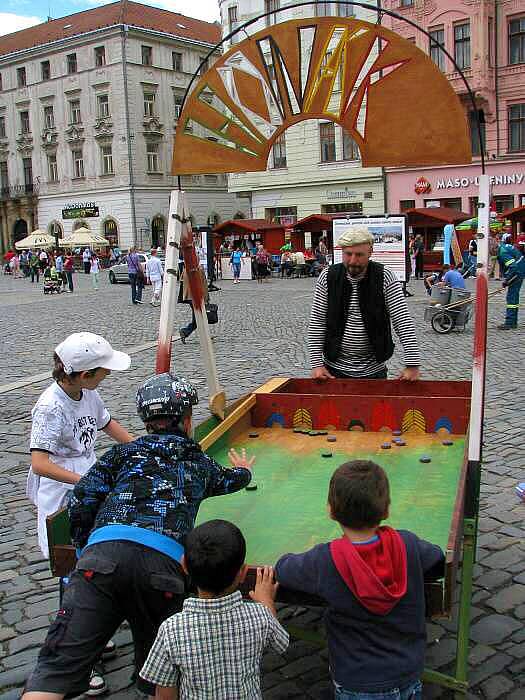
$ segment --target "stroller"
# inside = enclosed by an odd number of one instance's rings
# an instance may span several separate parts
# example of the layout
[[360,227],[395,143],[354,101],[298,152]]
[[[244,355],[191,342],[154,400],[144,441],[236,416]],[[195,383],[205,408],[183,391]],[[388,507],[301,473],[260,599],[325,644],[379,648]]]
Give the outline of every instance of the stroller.
[[56,293],[58,294],[62,292],[62,280],[59,274],[56,269],[47,267],[44,272],[43,281],[43,290],[44,294],[51,294]]

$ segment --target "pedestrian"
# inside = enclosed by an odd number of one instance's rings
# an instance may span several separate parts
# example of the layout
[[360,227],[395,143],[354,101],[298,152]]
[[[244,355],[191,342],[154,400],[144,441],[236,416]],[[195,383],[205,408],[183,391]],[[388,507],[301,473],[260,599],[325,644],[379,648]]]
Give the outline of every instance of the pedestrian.
[[128,278],[129,276],[131,287],[131,298],[134,305],[139,304],[143,304],[142,299],[142,294],[145,278],[140,259],[136,251],[136,247],[132,246],[129,251],[127,258]]
[[151,248],[151,254],[146,263],[146,272],[151,284],[153,288],[153,294],[150,303],[153,306],[159,306],[162,288],[163,273],[164,274],[161,260],[157,256],[157,248]]
[[11,258],[10,263],[11,273],[14,279],[15,278],[19,278],[20,276],[20,265],[19,254],[15,252],[15,255]]
[[43,249],[40,250],[39,257],[40,269],[43,274],[44,271],[49,264],[49,260],[47,252]]
[[414,234],[410,234],[408,244],[408,251],[410,263],[410,273],[412,277],[415,277],[415,238]]
[[93,251],[90,258],[90,272],[92,283],[93,289],[98,292],[99,284],[99,280],[100,264],[99,259],[97,254]]
[[90,274],[91,268],[91,252],[89,248],[90,247],[86,247],[83,252],[82,255],[83,264],[84,268],[84,273],[86,274]]
[[[55,348],[53,376],[54,381],[41,395],[33,409],[30,447],[31,463],[27,481],[27,496],[37,506],[38,542],[44,557],[49,558],[46,518],[65,506],[71,496],[73,487],[96,462],[94,446],[100,429],[117,442],[129,443],[135,438],[110,415],[96,389],[112,370],[121,371],[129,368],[131,360],[127,354],[114,350],[104,337],[90,333],[82,332],[70,335]],[[97,656],[89,660],[89,671],[93,671],[89,689],[97,695],[105,689],[105,684],[101,670],[92,668]]]
[[[191,320],[186,326],[179,329],[179,333],[182,343],[185,344],[186,340],[197,328],[194,309],[188,277],[185,267],[183,267],[181,271],[178,298],[178,303],[188,304],[190,306],[192,314]],[[198,270],[199,270],[204,297],[205,306],[209,303],[209,291],[207,281],[203,269],[199,266]]]
[[281,256],[281,270],[280,268],[281,275],[283,279],[285,272],[287,277],[291,277],[293,267],[292,254],[290,250],[284,250]]
[[504,270],[504,276],[503,287],[507,287],[506,304],[506,312],[504,324],[497,325],[499,330],[508,330],[517,328],[520,291],[525,273],[525,259],[522,251],[521,254],[512,243],[511,238],[511,234],[504,234],[501,244],[498,249],[498,259],[501,269]]
[[268,278],[270,274],[270,257],[268,253],[264,247],[262,243],[257,243],[257,251],[255,256],[256,272],[256,278],[258,282],[262,282]]
[[442,269],[443,273],[442,280],[438,282],[438,286],[443,287],[449,287],[453,289],[466,289],[465,281],[462,274],[457,270],[453,264],[449,265],[445,264]]
[[64,266],[64,258],[61,250],[57,250],[55,257],[55,264],[56,270],[59,276],[64,287],[67,282],[67,277],[65,273]]
[[423,672],[426,649],[425,580],[437,580],[444,575],[445,555],[439,546],[420,539],[414,533],[380,524],[390,515],[390,489],[387,475],[380,466],[371,461],[357,460],[342,464],[331,477],[328,492],[328,516],[340,526],[343,536],[328,543],[319,544],[305,553],[284,555],[277,563],[275,569],[277,581],[287,588],[318,596],[326,603],[325,620],[330,671],[336,700],[422,700],[421,676]]
[[345,231],[336,243],[342,250],[343,262],[324,269],[317,281],[308,330],[308,346],[313,378],[321,380],[337,377],[384,379],[387,375],[386,361],[392,356],[394,348],[391,329],[392,325],[403,346],[405,367],[399,378],[413,381],[419,378],[420,354],[413,321],[409,314],[400,284],[393,272],[379,263],[370,260],[373,249],[374,238],[366,226],[354,226]]
[[255,589],[249,594],[254,603],[244,602],[238,587],[245,579],[247,568],[244,563],[246,552],[246,542],[240,530],[232,523],[222,520],[212,520],[197,527],[187,535],[183,566],[198,592],[184,601],[183,610],[163,622],[139,676],[157,686],[157,697],[170,698],[209,698],[216,700],[228,700],[244,698],[262,698],[261,683],[261,665],[263,654],[267,649],[283,655],[289,645],[289,635],[278,621],[274,603],[277,587],[271,566],[257,569]]
[[237,244],[230,257],[230,263],[232,267],[234,278],[234,284],[238,284],[240,281],[241,266],[242,262],[243,254],[239,246]]
[[[498,281],[501,279],[501,267],[498,261],[498,250],[500,243],[498,239],[497,234],[491,231],[489,238],[489,263],[488,274],[489,278],[493,278]],[[496,270],[496,266],[498,266],[498,276],[495,276]]]
[[22,252],[19,257],[20,269],[24,278],[28,277],[29,274],[28,257],[27,251],[22,251]]
[[30,275],[31,279],[31,283],[34,283],[36,276],[36,282],[39,283],[40,271],[40,261],[38,255],[35,254],[31,256],[29,267]]
[[155,693],[155,687],[138,676],[162,622],[180,609],[187,590],[187,584],[181,564],[186,536],[193,528],[200,504],[205,498],[234,493],[250,484],[253,460],[230,449],[229,457],[232,468],[226,468],[205,454],[192,438],[192,408],[198,401],[196,389],[184,379],[165,373],[151,377],[140,386],[136,398],[137,412],[145,424],[147,434],[123,446],[117,446],[100,457],[97,463],[75,486],[68,510],[73,543],[81,552],[55,621],[51,626],[34,670],[25,686],[25,700],[79,696],[88,688],[91,665],[103,650],[104,644],[125,620],[129,622],[134,640],[136,675],[139,690],[152,697]]
[[73,294],[74,288],[73,282],[74,262],[72,252],[67,252],[64,263],[64,273],[66,276],[68,287],[68,291]]
[[115,245],[113,249],[114,254],[116,263],[118,264],[120,260],[121,256],[121,251],[118,245]]
[[413,248],[414,252],[415,270],[415,279],[423,279],[424,273],[424,242],[422,237],[419,233],[414,240]]

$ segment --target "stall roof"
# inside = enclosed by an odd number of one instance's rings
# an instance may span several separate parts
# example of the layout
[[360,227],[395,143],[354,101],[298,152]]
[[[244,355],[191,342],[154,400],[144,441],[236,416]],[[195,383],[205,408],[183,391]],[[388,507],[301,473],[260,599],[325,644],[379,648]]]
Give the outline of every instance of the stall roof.
[[269,222],[264,219],[237,219],[226,221],[216,226],[213,230],[217,233],[227,233],[232,228],[236,227],[246,231],[255,233],[255,232],[269,229],[273,230],[278,229],[284,229],[284,225],[274,222]]
[[308,224],[327,224],[331,223],[334,219],[338,218],[342,218],[342,214],[312,214],[297,221],[294,227],[303,227]]
[[429,208],[415,208],[409,209],[404,212],[407,216],[409,225],[414,226],[425,226],[429,227],[436,226],[440,226],[447,223],[456,224],[471,218],[471,215],[451,208],[443,207]]
[[505,211],[500,214],[498,218],[507,218],[513,221],[525,221],[525,206],[519,206]]

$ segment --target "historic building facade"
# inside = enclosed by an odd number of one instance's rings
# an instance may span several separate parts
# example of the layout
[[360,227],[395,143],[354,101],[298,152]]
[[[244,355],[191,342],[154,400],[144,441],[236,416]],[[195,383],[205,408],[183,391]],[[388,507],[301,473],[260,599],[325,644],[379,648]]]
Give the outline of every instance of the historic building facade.
[[[0,45],[0,207],[1,245],[4,250],[37,226],[63,237],[82,224],[125,248],[134,243],[140,246],[164,245],[170,192],[178,184],[170,172],[173,142],[184,91],[195,69],[220,38],[220,26],[133,2],[118,2],[39,25],[4,37]],[[203,175],[183,179],[182,185],[188,193],[194,225],[203,226],[248,213],[249,200],[228,192],[225,176]]]

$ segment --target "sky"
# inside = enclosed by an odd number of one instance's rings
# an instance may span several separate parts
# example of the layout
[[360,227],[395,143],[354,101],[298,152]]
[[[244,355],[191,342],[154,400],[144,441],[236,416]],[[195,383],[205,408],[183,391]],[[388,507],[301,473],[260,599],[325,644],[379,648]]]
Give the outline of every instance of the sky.
[[[53,18],[57,18],[105,4],[108,4],[107,0],[2,0],[2,10],[0,14],[0,35],[14,32],[45,21],[49,15]],[[212,22],[219,19],[218,0],[149,0],[146,4],[159,7],[200,19]]]

